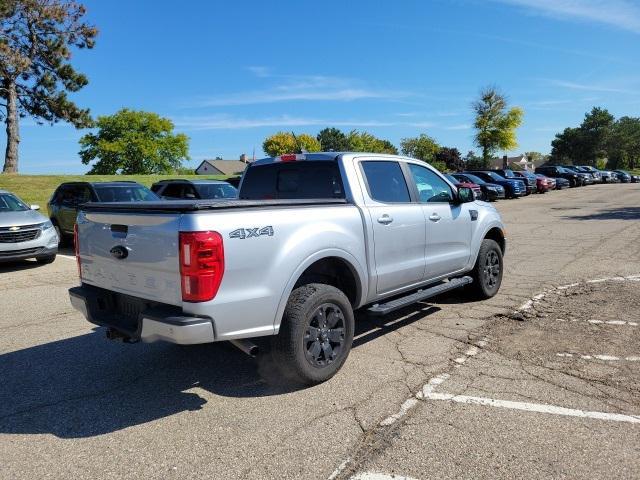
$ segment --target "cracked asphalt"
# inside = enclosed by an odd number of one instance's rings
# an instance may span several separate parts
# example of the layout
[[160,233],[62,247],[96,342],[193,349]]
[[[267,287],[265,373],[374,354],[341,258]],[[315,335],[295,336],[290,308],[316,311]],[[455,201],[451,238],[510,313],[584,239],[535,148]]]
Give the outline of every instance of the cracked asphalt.
[[[636,478],[640,467],[640,425],[425,399],[398,421],[382,428],[380,421],[396,413],[405,400],[415,395],[429,379],[446,371],[451,377],[437,388],[446,393],[553,405],[582,410],[640,415],[640,361],[628,360],[640,355],[639,300],[640,282],[611,281],[588,284],[587,279],[640,274],[640,185],[591,186],[497,203],[508,230],[506,269],[500,294],[487,302],[467,302],[461,294],[448,295],[379,320],[359,316],[353,352],[339,375],[325,384],[299,391],[265,379],[271,370],[265,361],[254,361],[226,344],[182,347],[164,344],[127,345],[105,341],[103,329],[94,328],[70,307],[66,289],[77,284],[76,262],[63,257],[42,268],[30,262],[0,266],[0,455],[1,478],[327,478],[347,459],[337,477],[347,478],[357,472],[377,471],[419,478],[613,478]],[[462,365],[453,362],[479,338],[489,339],[479,353]],[[550,293],[518,316],[512,313],[533,296],[549,289]],[[580,284],[560,291],[552,288],[573,283]]]

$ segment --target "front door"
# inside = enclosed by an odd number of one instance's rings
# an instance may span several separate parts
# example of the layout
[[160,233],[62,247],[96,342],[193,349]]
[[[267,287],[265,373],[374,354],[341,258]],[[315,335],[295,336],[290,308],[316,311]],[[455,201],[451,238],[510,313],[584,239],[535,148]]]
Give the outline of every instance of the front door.
[[467,265],[471,253],[470,248],[471,227],[473,204],[464,203],[460,204],[453,203],[454,195],[452,188],[440,175],[424,166],[417,164],[409,163],[409,167],[426,220],[426,272],[425,279],[433,279],[460,271]]
[[376,294],[383,294],[422,281],[425,268],[425,219],[421,205],[412,201],[407,182],[399,162],[382,160],[365,160],[361,164],[369,197],[366,202],[373,230],[374,258],[377,281]]

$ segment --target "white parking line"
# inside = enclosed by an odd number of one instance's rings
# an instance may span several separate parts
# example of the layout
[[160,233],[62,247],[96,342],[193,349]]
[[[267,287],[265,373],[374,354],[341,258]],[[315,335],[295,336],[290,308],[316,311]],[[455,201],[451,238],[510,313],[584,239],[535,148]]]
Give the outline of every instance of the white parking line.
[[75,256],[71,256],[62,254],[57,254],[57,257],[59,257],[71,260],[76,260],[76,258]]
[[585,319],[572,319],[570,320],[559,318],[555,321],[562,322],[586,322],[592,324],[612,325],[621,326],[628,326],[637,327],[640,323],[633,321],[611,320]]
[[582,359],[587,360],[591,360],[593,359],[605,361],[629,361],[631,362],[640,361],[640,356],[632,356],[622,357],[607,355],[597,354],[593,355],[585,354],[576,354],[565,352],[560,352],[555,355],[559,357],[573,358],[573,357]]
[[580,410],[545,404],[541,404],[503,400],[463,395],[457,395],[442,393],[429,392],[424,398],[431,400],[447,401],[459,403],[480,405],[517,410],[551,414],[611,421],[633,423],[640,423],[640,416],[611,413]]
[[416,480],[415,478],[398,475],[381,473],[377,472],[363,472],[350,477],[350,480]]

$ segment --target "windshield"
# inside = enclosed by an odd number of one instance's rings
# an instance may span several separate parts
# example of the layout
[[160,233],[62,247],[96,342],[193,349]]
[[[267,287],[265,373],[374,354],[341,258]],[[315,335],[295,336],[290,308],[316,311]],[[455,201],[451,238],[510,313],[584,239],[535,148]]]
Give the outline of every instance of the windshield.
[[514,173],[514,172],[508,169],[505,169],[504,172],[504,176],[507,178],[517,178],[517,177]]
[[485,181],[478,177],[474,175],[470,174],[464,174],[465,178],[466,178],[471,182],[480,185],[486,183]]
[[133,185],[95,185],[95,190],[100,202],[124,202],[147,201],[154,201],[160,199],[156,195],[144,186],[132,184]]
[[229,184],[223,183],[219,183],[215,184],[193,184],[198,192],[201,199],[218,199],[237,198],[238,192],[236,188]]
[[0,213],[5,212],[12,212],[25,211],[30,210],[30,207],[23,202],[12,194],[4,193],[0,193]]
[[504,178],[494,172],[493,172],[488,171],[483,173],[492,179],[492,180],[499,181],[504,181]]

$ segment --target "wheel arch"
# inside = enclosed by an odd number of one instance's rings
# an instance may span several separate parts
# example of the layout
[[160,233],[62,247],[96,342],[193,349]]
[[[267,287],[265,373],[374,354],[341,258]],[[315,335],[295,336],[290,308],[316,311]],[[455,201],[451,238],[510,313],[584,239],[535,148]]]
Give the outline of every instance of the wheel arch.
[[281,297],[274,321],[274,329],[276,334],[279,330],[281,319],[292,291],[299,286],[310,283],[324,283],[335,286],[345,294],[355,309],[362,304],[367,295],[366,275],[365,270],[353,255],[343,250],[337,249],[327,249],[311,255],[304,260],[290,277]]

